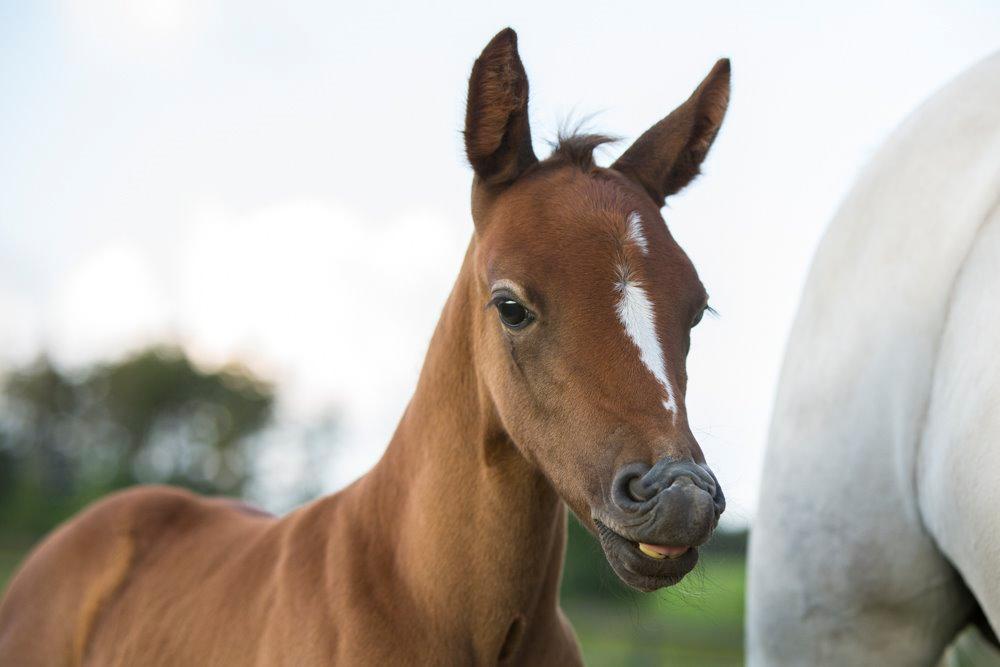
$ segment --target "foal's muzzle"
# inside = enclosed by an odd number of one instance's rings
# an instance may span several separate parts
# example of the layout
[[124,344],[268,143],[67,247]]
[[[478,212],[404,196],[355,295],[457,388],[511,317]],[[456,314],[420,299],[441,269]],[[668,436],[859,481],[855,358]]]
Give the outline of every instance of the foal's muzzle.
[[623,524],[641,531],[640,538],[650,543],[677,546],[698,546],[706,542],[725,507],[725,500],[720,486],[709,469],[691,461],[677,461],[667,458],[660,461],[651,468],[641,463],[629,464],[619,470],[613,482],[611,498]]
[[628,464],[619,470],[612,483],[609,506],[593,514],[603,548],[612,567],[626,583],[642,590],[651,590],[676,583],[697,563],[697,548],[709,539],[725,507],[725,499],[718,481],[708,468],[693,462],[665,458],[651,467],[642,463]]

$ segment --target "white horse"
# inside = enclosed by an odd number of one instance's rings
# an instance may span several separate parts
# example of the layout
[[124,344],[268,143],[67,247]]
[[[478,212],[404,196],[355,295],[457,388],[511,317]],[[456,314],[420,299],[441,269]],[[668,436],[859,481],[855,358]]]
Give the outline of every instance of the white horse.
[[815,258],[788,345],[773,415],[759,509],[751,540],[748,603],[748,663],[755,666],[933,665],[959,630],[977,619],[988,635],[1000,631],[1000,53],[996,54],[969,70],[924,104],[891,138],[862,175],[826,233]]

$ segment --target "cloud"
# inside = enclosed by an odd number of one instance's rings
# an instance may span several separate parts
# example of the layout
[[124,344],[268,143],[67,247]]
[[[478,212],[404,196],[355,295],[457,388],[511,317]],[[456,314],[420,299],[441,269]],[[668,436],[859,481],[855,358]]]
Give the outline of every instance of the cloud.
[[62,4],[62,16],[73,37],[83,40],[88,46],[111,50],[146,51],[189,38],[200,28],[206,24],[214,8],[215,2],[190,0],[65,0]]
[[161,277],[155,273],[150,257],[133,244],[115,243],[106,246],[89,256],[68,272],[57,288],[44,314],[44,336],[56,360],[67,365],[79,365],[98,358],[115,358],[169,334],[170,312]]
[[202,363],[219,364],[237,356],[282,384],[285,412],[297,419],[314,419],[333,405],[343,417],[344,456],[339,458],[330,484],[345,483],[368,468],[382,452],[412,391],[431,334],[460,263],[470,230],[450,229],[431,214],[411,213],[387,222],[370,221],[334,203],[312,200],[288,202],[242,215],[218,207],[202,209],[191,228],[176,263],[177,313],[180,335],[193,355]]

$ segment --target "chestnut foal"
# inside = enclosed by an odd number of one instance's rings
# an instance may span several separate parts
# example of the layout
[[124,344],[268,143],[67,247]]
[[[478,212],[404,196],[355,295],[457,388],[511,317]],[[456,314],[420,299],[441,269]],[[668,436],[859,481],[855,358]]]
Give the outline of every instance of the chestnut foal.
[[496,35],[473,66],[469,89],[464,145],[473,170],[472,213],[475,230],[465,261],[431,342],[418,387],[381,462],[350,487],[277,519],[238,504],[162,487],[131,489],[100,502],[54,532],[29,556],[0,605],[0,663],[7,665],[133,665],[494,664],[564,665],[581,662],[577,642],[557,603],[566,528],[564,501],[598,537],[614,570],[631,586],[647,591],[674,584],[692,569],[724,506],[722,493],[687,425],[684,401],[690,332],[706,308],[706,294],[691,263],[658,214],[665,198],[693,180],[723,120],[729,93],[729,63],[722,59],[685,103],[646,132],[611,168],[596,167],[591,154],[601,137],[569,137],[543,162],[533,152],[528,122],[528,85],[512,29]]

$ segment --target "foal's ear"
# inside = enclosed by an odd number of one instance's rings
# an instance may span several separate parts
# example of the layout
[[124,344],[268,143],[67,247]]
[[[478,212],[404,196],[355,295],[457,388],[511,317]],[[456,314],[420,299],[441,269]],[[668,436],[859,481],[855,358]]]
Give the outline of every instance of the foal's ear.
[[483,182],[493,185],[508,183],[537,161],[532,148],[528,116],[528,80],[517,50],[517,35],[511,28],[505,28],[490,41],[474,64],[469,84],[464,137],[467,156],[475,172]]
[[720,59],[688,100],[640,136],[628,150],[613,164],[613,168],[641,184],[659,206],[663,205],[666,197],[679,191],[699,174],[701,165],[719,130],[727,109],[730,89],[730,63],[728,59]]

